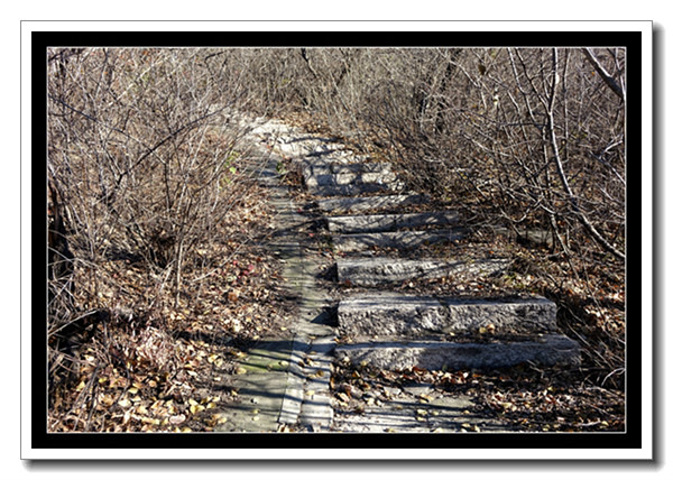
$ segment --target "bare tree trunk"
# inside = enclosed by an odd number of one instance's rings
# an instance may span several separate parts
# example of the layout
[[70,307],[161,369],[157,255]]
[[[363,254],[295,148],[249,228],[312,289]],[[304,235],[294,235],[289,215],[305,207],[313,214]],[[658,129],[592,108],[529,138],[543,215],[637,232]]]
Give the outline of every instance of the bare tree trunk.
[[593,224],[589,221],[579,205],[576,197],[571,188],[564,170],[555,131],[554,114],[554,110],[556,98],[557,88],[559,81],[558,68],[558,52],[555,47],[552,51],[552,77],[549,95],[549,100],[546,109],[547,122],[551,145],[553,150],[553,159],[555,163],[557,172],[562,183],[564,189],[572,206],[573,211],[577,214],[583,225],[594,239],[606,250],[621,260],[625,260],[625,254],[614,247],[597,231]]
[[590,48],[582,48],[582,52],[596,70],[600,76],[615,94],[624,102],[626,101],[626,93],[624,89],[617,82],[606,70],[600,63]]

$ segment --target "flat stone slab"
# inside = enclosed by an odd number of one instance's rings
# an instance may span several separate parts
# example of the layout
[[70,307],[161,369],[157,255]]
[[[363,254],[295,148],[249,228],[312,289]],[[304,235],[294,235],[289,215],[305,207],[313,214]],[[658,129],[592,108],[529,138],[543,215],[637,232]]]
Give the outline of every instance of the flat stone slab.
[[382,285],[399,283],[408,280],[417,280],[442,277],[450,275],[467,274],[474,277],[491,275],[506,268],[510,261],[505,259],[486,259],[467,262],[461,261],[449,261],[432,259],[414,260],[379,258],[358,258],[354,259],[341,259],[336,262],[338,282],[351,286],[365,286],[370,287]]
[[254,349],[250,351],[240,363],[240,368],[232,379],[234,389],[238,392],[237,402],[225,405],[219,412],[220,422],[214,430],[218,432],[276,432],[278,425],[278,419],[286,391],[288,380],[292,374],[289,370],[291,355],[292,342],[288,340],[264,341]]
[[390,172],[375,172],[355,173],[349,171],[342,173],[336,173],[318,174],[304,177],[306,186],[308,187],[331,186],[338,186],[359,184],[368,183],[391,183],[397,181],[397,174]]
[[313,195],[325,197],[344,196],[356,196],[365,194],[395,192],[400,192],[404,190],[405,184],[399,180],[391,183],[358,183],[343,185],[321,185],[308,188],[308,192]]
[[337,308],[338,323],[341,332],[353,337],[389,336],[394,337],[412,337],[431,333],[441,332],[445,325],[448,314],[447,310],[435,297],[408,296],[385,292],[375,295],[360,295],[342,300]]
[[404,184],[398,180],[397,175],[391,171],[391,165],[387,163],[346,163],[339,161],[331,161],[325,159],[305,165],[303,171],[304,181],[309,193],[324,196],[348,196],[385,191],[398,191],[404,188]]
[[335,216],[327,218],[328,230],[333,233],[358,233],[391,231],[404,228],[416,228],[426,226],[441,226],[455,223],[459,220],[459,216],[456,212],[448,211],[442,212],[427,212],[417,213],[395,214],[355,215],[339,216]]
[[361,162],[351,163],[345,159],[335,159],[325,158],[316,161],[306,162],[303,169],[304,178],[307,184],[318,185],[325,184],[320,181],[325,181],[324,177],[329,175],[344,176],[350,175],[354,176],[362,174],[388,174],[392,173],[391,164],[384,162]]
[[500,300],[493,300],[462,298],[441,298],[400,294],[395,292],[379,292],[375,294],[361,294],[344,299],[339,304],[337,311],[340,330],[355,338],[379,336],[392,337],[399,339],[413,339],[435,334],[453,334],[474,332],[483,327],[497,334],[551,332],[556,331],[556,304],[544,298],[535,298]]
[[416,231],[379,232],[367,233],[341,234],[333,235],[332,242],[335,249],[340,252],[347,253],[367,250],[373,247],[384,248],[391,248],[401,250],[416,248],[424,245],[459,240],[463,234],[461,229],[444,229],[438,230]]
[[530,362],[543,366],[559,365],[578,366],[580,362],[580,349],[578,343],[565,336],[557,334],[548,334],[534,337],[527,341],[478,343],[467,343],[435,341],[383,342],[368,342],[353,344],[340,344],[335,351],[336,358],[343,361],[347,357],[354,364],[365,363],[380,369],[397,370],[415,367],[431,370],[452,369],[488,369],[510,367],[526,362]]
[[313,431],[327,428],[331,425],[333,418],[333,411],[330,404],[331,396],[330,386],[332,357],[334,345],[334,338],[330,336],[312,340],[310,350],[303,359],[305,380],[304,389],[304,399],[298,423],[312,427]]
[[303,169],[304,182],[310,194],[322,196],[353,196],[367,193],[390,192],[398,192],[404,189],[404,183],[398,180],[397,174],[391,171],[391,164],[383,162],[362,162],[350,163],[346,160],[326,158],[305,163]]
[[420,194],[394,194],[392,195],[386,195],[366,197],[337,197],[324,199],[317,202],[318,208],[324,212],[335,213],[359,213],[376,210],[390,210],[411,205],[418,205],[428,202],[428,197]]

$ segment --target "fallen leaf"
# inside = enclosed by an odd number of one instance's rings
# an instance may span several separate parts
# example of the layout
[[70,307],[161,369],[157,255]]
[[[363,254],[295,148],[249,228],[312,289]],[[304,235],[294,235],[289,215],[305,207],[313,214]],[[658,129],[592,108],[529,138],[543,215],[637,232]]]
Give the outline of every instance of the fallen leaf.
[[232,290],[228,292],[227,297],[229,301],[230,302],[234,303],[238,301],[239,297],[239,291],[237,290]]
[[336,395],[337,399],[343,403],[348,403],[349,401],[349,396],[342,392],[337,392]]
[[227,416],[226,418],[222,413],[217,413],[212,416],[212,420],[213,420],[218,424],[223,424],[227,422],[228,420]]
[[141,422],[146,424],[155,425],[157,426],[161,424],[161,421],[158,419],[144,416],[142,417],[141,418]]

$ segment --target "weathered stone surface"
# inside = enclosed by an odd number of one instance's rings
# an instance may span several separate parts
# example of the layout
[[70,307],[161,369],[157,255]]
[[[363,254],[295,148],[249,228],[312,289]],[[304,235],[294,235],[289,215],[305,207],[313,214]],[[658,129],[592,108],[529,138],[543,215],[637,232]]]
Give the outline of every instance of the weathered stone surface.
[[331,162],[323,160],[322,161],[306,165],[303,170],[304,180],[305,184],[309,187],[335,185],[345,185],[355,183],[373,183],[390,182],[396,180],[397,176],[391,171],[390,164],[386,163],[354,163],[350,164],[343,161],[335,161]]
[[339,259],[336,264],[338,281],[342,284],[371,287],[380,285],[393,284],[408,280],[416,280],[441,277],[458,274],[464,274],[476,277],[490,275],[503,269],[510,263],[506,259],[487,259],[468,262],[458,261],[448,261],[431,259],[413,260],[382,258]]
[[391,173],[391,165],[386,162],[355,162],[354,160],[341,158],[325,158],[318,160],[314,160],[305,163],[303,171],[305,179],[310,181],[313,177],[324,175],[347,175],[351,174],[355,175],[360,174],[374,173],[385,174]]
[[457,334],[472,332],[485,327],[498,334],[513,333],[551,332],[556,330],[556,307],[554,303],[544,298],[535,298],[500,300],[436,298],[432,297],[405,295],[392,292],[379,292],[375,294],[362,294],[347,298],[341,301],[338,307],[338,319],[340,330],[355,338],[378,336],[413,339],[437,333]]
[[228,380],[236,388],[240,402],[234,405],[224,405],[219,411],[220,415],[227,419],[226,423],[216,425],[215,432],[273,432],[277,430],[279,413],[281,412],[288,383],[294,374],[289,369],[291,341],[272,341],[261,343],[240,363],[241,369],[232,379]]
[[353,337],[372,336],[385,336],[414,338],[433,332],[441,332],[446,323],[448,313],[445,307],[436,298],[428,297],[401,295],[390,292],[381,292],[375,295],[362,295],[345,299],[341,301],[338,307],[338,321],[341,332]]
[[556,304],[544,298],[535,297],[533,298],[485,300],[481,299],[441,299],[442,303],[447,307],[449,315],[445,332],[452,333],[472,331],[484,327],[492,328],[497,333],[520,333],[551,332],[557,330],[556,317]]
[[425,212],[421,213],[361,215],[335,216],[327,218],[328,231],[335,233],[358,233],[390,231],[405,228],[416,228],[426,226],[432,226],[445,225],[457,222],[459,220],[459,216],[456,212],[448,211],[442,212]]
[[395,182],[397,178],[396,174],[388,172],[380,173],[375,172],[371,173],[361,173],[346,172],[340,173],[315,174],[309,177],[305,177],[305,184],[310,187],[339,186],[370,183],[387,184]]
[[405,187],[404,183],[399,180],[388,163],[364,162],[350,163],[345,159],[325,159],[305,163],[303,170],[304,181],[309,193],[321,196],[350,196],[387,191],[392,192],[399,192]]
[[321,185],[314,187],[308,188],[309,193],[313,195],[325,197],[340,196],[354,196],[366,194],[385,192],[400,192],[404,190],[405,184],[399,180],[391,183],[356,183],[344,185]]
[[379,232],[333,235],[332,242],[337,251],[346,253],[366,250],[372,247],[387,248],[392,248],[402,250],[415,248],[425,244],[432,244],[449,241],[454,241],[462,237],[462,231],[459,229],[443,229],[439,230],[417,231]]
[[377,210],[385,211],[410,205],[416,205],[425,203],[429,200],[426,195],[414,194],[407,195],[401,194],[395,194],[393,195],[386,195],[366,197],[336,197],[324,199],[317,202],[318,208],[323,211],[335,214],[352,212],[356,213]]
[[543,366],[556,365],[578,366],[580,361],[580,349],[578,343],[562,335],[549,334],[533,337],[528,341],[477,343],[464,343],[437,341],[381,342],[368,342],[353,344],[342,344],[336,347],[335,356],[342,361],[347,357],[355,365],[365,363],[381,369],[397,370],[416,367],[432,370],[477,368],[481,369],[509,367],[525,362],[532,362]]

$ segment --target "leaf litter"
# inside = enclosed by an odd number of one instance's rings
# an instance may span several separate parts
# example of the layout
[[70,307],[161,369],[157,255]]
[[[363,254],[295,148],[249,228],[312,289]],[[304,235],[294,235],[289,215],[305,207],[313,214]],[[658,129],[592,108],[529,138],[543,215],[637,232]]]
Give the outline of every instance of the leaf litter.
[[251,179],[240,178],[241,190],[246,193],[233,204],[216,229],[216,239],[195,248],[196,260],[184,268],[182,289],[178,298],[169,284],[157,289],[156,276],[162,274],[131,258],[111,259],[97,266],[95,271],[79,270],[77,278],[79,302],[85,309],[94,304],[87,292],[98,291],[97,305],[89,319],[51,337],[61,343],[51,346],[57,353],[50,365],[49,430],[55,432],[187,432],[210,431],[227,421],[217,407],[236,401],[237,394],[230,379],[244,353],[264,336],[287,336],[295,307],[286,292],[281,276],[281,262],[265,246],[265,239],[273,232],[274,214],[263,190]]

